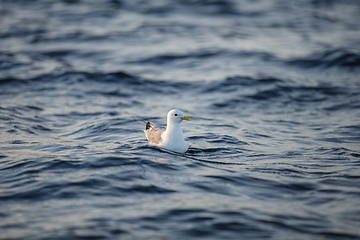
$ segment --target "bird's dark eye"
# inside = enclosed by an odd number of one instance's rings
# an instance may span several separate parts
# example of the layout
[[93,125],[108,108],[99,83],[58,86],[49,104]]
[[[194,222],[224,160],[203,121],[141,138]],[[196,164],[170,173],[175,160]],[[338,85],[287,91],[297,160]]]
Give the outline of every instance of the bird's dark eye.
[[176,116],[178,116],[178,114],[173,114]]

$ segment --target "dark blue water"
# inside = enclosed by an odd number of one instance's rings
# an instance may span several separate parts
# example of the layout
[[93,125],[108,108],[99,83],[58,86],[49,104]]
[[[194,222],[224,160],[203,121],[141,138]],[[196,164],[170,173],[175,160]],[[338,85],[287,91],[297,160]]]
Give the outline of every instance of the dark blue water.
[[[244,1],[226,0],[124,0],[92,1],[78,0],[56,1],[0,0],[0,239],[291,239],[360,239],[360,1],[305,0],[301,1],[271,0]],[[194,121],[181,123],[190,150],[184,154],[174,154],[149,145],[143,132],[145,119],[165,126],[167,112],[174,107],[180,109]]]

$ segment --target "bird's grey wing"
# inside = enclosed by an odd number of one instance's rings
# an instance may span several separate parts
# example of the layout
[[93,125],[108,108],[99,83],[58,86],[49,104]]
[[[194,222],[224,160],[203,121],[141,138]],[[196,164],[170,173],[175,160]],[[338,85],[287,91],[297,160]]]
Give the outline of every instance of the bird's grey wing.
[[157,126],[153,124],[147,123],[146,126],[145,134],[150,144],[160,144],[161,142],[161,136],[165,129],[160,128]]

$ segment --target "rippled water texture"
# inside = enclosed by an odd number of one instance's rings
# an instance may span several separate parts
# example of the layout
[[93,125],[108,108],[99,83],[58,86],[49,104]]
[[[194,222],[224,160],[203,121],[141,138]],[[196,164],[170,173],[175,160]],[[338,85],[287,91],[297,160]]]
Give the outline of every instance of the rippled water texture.
[[[305,0],[301,1],[271,0],[244,1],[228,0],[113,0],[103,1],[79,0],[55,1],[0,0],[0,239],[281,239],[360,239],[360,1]],[[167,111],[177,107],[194,121],[181,123],[190,150],[184,154],[176,154],[148,145],[143,130],[145,126],[143,120],[165,125]]]

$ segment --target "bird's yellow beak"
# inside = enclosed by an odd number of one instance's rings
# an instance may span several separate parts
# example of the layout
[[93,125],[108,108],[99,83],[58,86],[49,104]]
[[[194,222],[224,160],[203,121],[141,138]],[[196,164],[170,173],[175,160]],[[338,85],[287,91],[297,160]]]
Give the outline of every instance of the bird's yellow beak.
[[183,120],[192,121],[189,117],[185,116],[180,118]]

